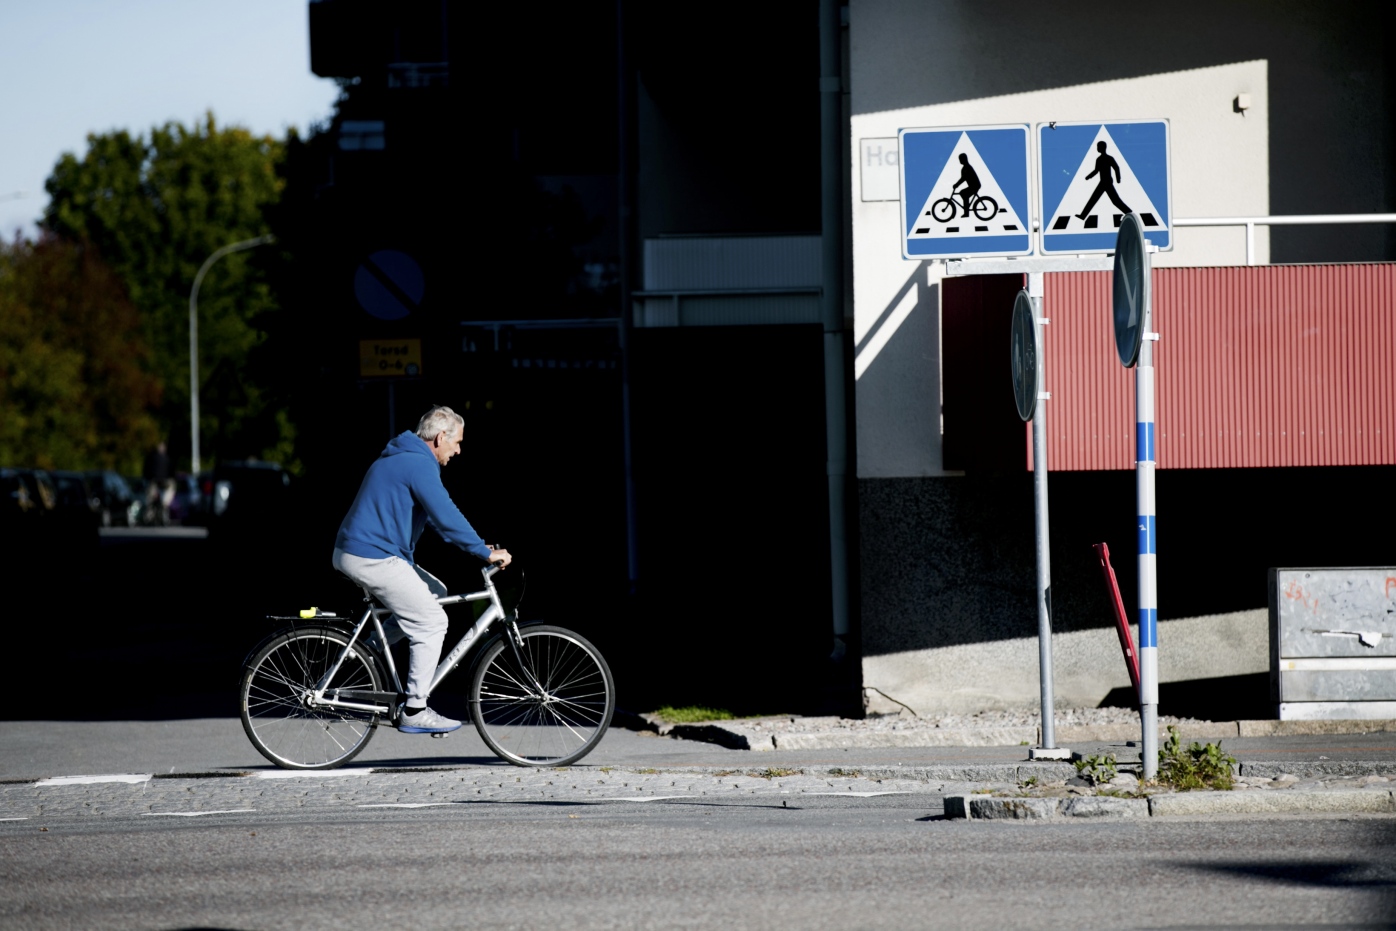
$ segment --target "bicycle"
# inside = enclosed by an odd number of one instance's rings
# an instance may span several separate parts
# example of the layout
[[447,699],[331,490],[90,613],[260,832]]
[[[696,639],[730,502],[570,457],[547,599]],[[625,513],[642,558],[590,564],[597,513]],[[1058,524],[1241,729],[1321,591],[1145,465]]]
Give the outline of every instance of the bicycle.
[[[381,723],[396,727],[406,697],[381,623],[391,612],[365,594],[367,605],[357,623],[313,607],[295,617],[273,617],[293,624],[266,637],[246,658],[239,691],[240,718],[253,746],[272,763],[286,769],[332,769],[347,763],[363,750]],[[428,695],[471,653],[469,707],[474,726],[491,750],[509,763],[526,767],[565,766],[583,757],[597,745],[608,728],[615,706],[615,687],[609,667],[597,649],[578,633],[538,622],[519,624],[516,607],[506,612],[491,577],[501,568],[492,564],[482,570],[485,588],[478,592],[437,598],[442,606],[489,600],[484,612],[440,662],[431,679]]]
[[[939,222],[947,222],[955,218],[963,205],[952,195],[937,200],[932,204],[931,215]],[[974,194],[970,202],[970,210],[979,220],[989,220],[998,215],[999,209],[997,202],[991,197]]]

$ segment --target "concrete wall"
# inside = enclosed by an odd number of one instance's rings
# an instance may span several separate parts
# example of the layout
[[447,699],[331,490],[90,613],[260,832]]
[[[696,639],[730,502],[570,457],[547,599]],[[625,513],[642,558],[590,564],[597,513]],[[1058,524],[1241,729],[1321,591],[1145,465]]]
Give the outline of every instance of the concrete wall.
[[[944,469],[941,451],[941,264],[901,259],[895,193],[888,197],[897,129],[946,125],[1166,117],[1171,121],[1174,217],[1396,211],[1396,131],[1391,127],[1392,69],[1387,66],[1392,15],[1378,3],[1180,2],[1167,13],[1121,12],[1105,22],[1091,7],[1023,2],[852,0],[850,8],[850,150],[863,672],[873,710],[881,709],[875,688],[924,712],[1035,704],[1038,694],[1030,476],[964,476]],[[1053,482],[1055,681],[1059,705],[1093,705],[1127,680],[1087,543],[1109,540],[1128,606],[1133,599],[1132,476],[1094,473]],[[1276,535],[1238,567],[1213,567],[1199,557],[1208,534],[1241,534],[1244,528],[1211,526],[1205,510],[1194,501],[1174,511],[1172,574],[1160,552],[1162,682],[1255,675],[1267,669],[1262,566],[1288,552]],[[1396,238],[1376,227],[1257,233],[1258,262],[1388,259]],[[1157,258],[1158,265],[1245,264],[1243,230],[1175,228],[1176,249]],[[1174,479],[1179,494],[1207,494],[1211,477],[1195,474]],[[1315,538],[1329,539],[1328,512],[1310,521]],[[1236,113],[1234,99],[1248,93],[1250,109]]]
[[[907,703],[919,712],[934,711],[969,713],[981,710],[1021,708],[1039,703],[1038,642],[1034,635],[933,649],[921,649],[869,657],[864,663],[864,686],[868,687],[867,710],[876,713],[895,713],[899,708],[886,695]],[[1267,641],[1268,618],[1265,608],[1159,622],[1160,681],[1169,682],[1250,675],[1268,670]],[[1054,636],[1054,696],[1061,707],[1096,707],[1114,690],[1128,688],[1131,684],[1116,634],[1112,629],[1098,628],[1059,633]]]

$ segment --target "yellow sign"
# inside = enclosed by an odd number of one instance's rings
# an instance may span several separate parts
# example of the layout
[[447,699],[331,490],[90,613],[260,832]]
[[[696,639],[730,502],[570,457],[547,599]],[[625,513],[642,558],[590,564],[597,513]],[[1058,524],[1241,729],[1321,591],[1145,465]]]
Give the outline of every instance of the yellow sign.
[[420,375],[422,368],[421,339],[360,340],[360,377],[408,377]]

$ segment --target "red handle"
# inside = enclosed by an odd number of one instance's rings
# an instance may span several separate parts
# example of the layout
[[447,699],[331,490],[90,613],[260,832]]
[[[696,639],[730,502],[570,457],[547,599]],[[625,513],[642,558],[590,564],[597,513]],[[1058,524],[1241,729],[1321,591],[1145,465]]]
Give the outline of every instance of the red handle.
[[1108,544],[1098,543],[1094,547],[1113,607],[1117,632],[1138,703],[1140,680],[1138,657],[1118,586],[1115,574],[1110,562]]

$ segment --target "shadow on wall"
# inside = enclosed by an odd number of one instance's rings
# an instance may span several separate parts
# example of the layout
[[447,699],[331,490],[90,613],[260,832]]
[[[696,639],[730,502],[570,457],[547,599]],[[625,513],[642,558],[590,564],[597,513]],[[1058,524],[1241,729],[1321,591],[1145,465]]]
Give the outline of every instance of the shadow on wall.
[[[970,473],[963,477],[859,480],[861,531],[865,552],[874,547],[877,558],[862,561],[863,654],[872,655],[1036,635],[1032,474],[1023,472]],[[1266,573],[1270,566],[1351,566],[1396,564],[1396,541],[1381,518],[1382,504],[1396,480],[1396,465],[1333,468],[1162,470],[1157,474],[1159,611],[1161,621],[1266,607]],[[1051,473],[1050,482],[1053,627],[1058,632],[1110,627],[1113,621],[1091,545],[1107,542],[1127,609],[1136,603],[1134,475],[1133,471]]]
[[940,285],[926,283],[928,263],[917,263],[912,272],[855,347],[855,370],[857,398],[857,443],[861,475],[926,475],[940,472],[940,394],[939,361],[941,353],[939,319]]
[[[1265,720],[1275,717],[1275,707],[1269,696],[1270,673],[1259,673],[1159,683],[1159,704],[1169,715],[1207,720]],[[1137,698],[1132,686],[1113,688],[1100,703],[1098,707],[1138,708]]]

